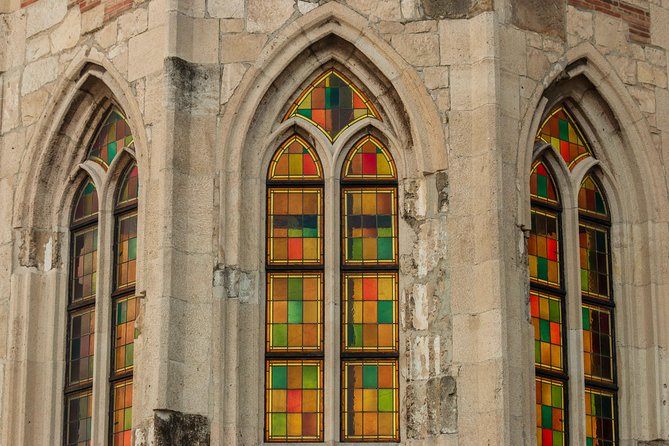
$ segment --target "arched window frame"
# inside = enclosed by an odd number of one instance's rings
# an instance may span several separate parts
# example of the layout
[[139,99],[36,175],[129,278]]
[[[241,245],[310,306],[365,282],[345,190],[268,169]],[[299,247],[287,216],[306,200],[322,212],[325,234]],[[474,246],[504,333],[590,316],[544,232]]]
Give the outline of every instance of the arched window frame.
[[[601,165],[590,143],[594,139],[592,134],[579,118],[578,109],[563,102],[550,109],[539,128],[532,161],[532,167],[538,162],[544,163],[553,176],[558,195],[562,197],[562,219],[561,223],[563,287],[565,291],[566,323],[566,350],[565,359],[568,378],[568,387],[565,395],[567,416],[566,435],[572,441],[584,441],[587,433],[585,399],[586,389],[591,388],[596,391],[610,391],[613,395],[612,409],[615,415],[613,423],[613,432],[614,443],[604,442],[603,445],[620,444],[620,413],[618,409],[618,382],[615,308],[612,270],[613,254],[611,247],[611,196]],[[587,379],[584,375],[584,343],[582,307],[593,303],[611,310],[613,379],[609,383],[597,382]],[[581,287],[579,234],[581,226],[584,222],[594,223],[605,229],[607,233],[608,264],[609,272],[608,282],[611,298],[609,303],[595,302],[582,294]],[[575,126],[579,137],[583,139],[588,153],[580,156],[568,164],[558,150],[541,135],[541,129],[558,108],[563,109]],[[609,215],[607,220],[584,216],[579,210],[579,191],[586,178],[592,178],[603,193]],[[536,378],[542,376],[537,366]],[[532,209],[536,208],[536,202],[531,200]],[[541,415],[537,413],[537,423]]]
[[[97,267],[96,291],[94,305],[95,314],[94,325],[96,335],[94,344],[93,375],[88,388],[92,396],[89,439],[93,444],[102,443],[113,444],[113,425],[114,383],[118,380],[112,372],[114,345],[116,341],[112,328],[115,326],[112,318],[114,314],[113,305],[119,296],[115,289],[117,253],[116,244],[117,218],[120,214],[137,213],[139,197],[134,204],[117,209],[116,205],[118,194],[126,173],[132,166],[137,164],[133,140],[118,147],[115,156],[111,157],[109,164],[103,163],[88,154],[90,150],[110,114],[118,113],[129,133],[129,124],[118,106],[112,104],[108,108],[97,113],[93,121],[94,132],[86,131],[87,139],[82,140],[81,156],[85,159],[74,168],[72,176],[76,179],[72,187],[78,188],[90,181],[96,189],[99,206],[98,217],[94,220],[72,224],[73,217],[70,218],[68,269],[68,302],[70,302],[73,261],[73,232],[82,228],[95,227],[98,234]],[[72,391],[65,376],[65,403],[62,414],[62,444],[68,445],[68,416],[67,397]],[[65,336],[66,350],[65,372],[69,370],[70,355],[69,351],[71,328],[68,320]],[[135,296],[135,285],[122,290],[123,297]],[[72,196],[70,215],[74,216],[74,209],[77,205],[78,193]],[[131,378],[132,372],[121,377],[125,379]],[[68,306],[68,319],[71,311]]]
[[[325,305],[324,334],[325,339],[323,372],[324,392],[324,443],[346,444],[350,441],[342,438],[341,410],[342,342],[341,332],[343,325],[341,311],[342,273],[351,267],[342,268],[341,227],[342,210],[341,203],[343,187],[363,183],[367,186],[384,184],[395,189],[395,204],[397,211],[396,229],[398,227],[400,203],[398,181],[403,176],[397,167],[402,165],[398,141],[391,128],[382,121],[383,111],[377,107],[375,111],[376,115],[354,120],[333,138],[326,135],[322,128],[290,113],[282,112],[284,122],[278,125],[266,147],[265,160],[262,164],[261,171],[265,178],[273,156],[283,142],[297,135],[307,141],[320,158],[323,167],[324,201],[324,234],[325,242],[324,271],[325,291],[323,296]],[[390,156],[395,168],[394,179],[378,181],[346,181],[342,179],[342,171],[347,155],[359,141],[370,136],[379,140]],[[406,366],[400,353],[403,349],[398,319],[397,352],[390,355],[396,359],[397,387],[395,394],[397,413],[403,413],[400,403],[400,395],[404,390],[399,383],[399,371]],[[326,73],[332,71],[342,76],[342,71],[330,68],[311,76],[295,93],[293,97],[301,98],[305,90],[309,88]],[[402,438],[404,426],[400,422],[396,428],[398,440],[389,439],[364,440],[365,442],[380,443],[395,442]],[[381,267],[380,270],[396,271],[399,279],[399,244],[395,243],[396,264]],[[356,92],[368,93],[362,84],[355,84]],[[266,333],[266,319],[261,317],[262,333]],[[266,408],[266,393],[264,388],[261,406]],[[287,105],[286,111],[295,106],[296,101],[291,100]],[[267,204],[263,209],[264,218],[269,218]],[[268,444],[273,442],[268,441],[264,432],[261,438]],[[266,280],[263,294],[267,300]],[[266,190],[271,186],[270,182],[265,182]],[[266,241],[262,256],[266,255]],[[374,107],[373,101],[368,101],[370,106]],[[399,283],[397,283],[397,293],[399,296]],[[267,221],[263,226],[267,231]],[[265,372],[264,361],[261,367]]]

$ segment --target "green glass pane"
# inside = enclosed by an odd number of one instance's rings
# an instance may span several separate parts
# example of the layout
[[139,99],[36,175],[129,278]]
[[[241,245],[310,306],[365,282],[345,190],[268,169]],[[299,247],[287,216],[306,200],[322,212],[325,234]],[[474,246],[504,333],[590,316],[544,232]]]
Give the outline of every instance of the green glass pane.
[[303,292],[303,279],[300,277],[294,278],[296,277],[289,277],[288,280],[288,300],[302,300]]
[[542,341],[545,342],[550,342],[550,322],[546,320],[540,320],[540,336]]
[[393,260],[392,238],[383,237],[379,237],[377,243],[378,260]]
[[558,408],[563,408],[562,397],[562,390],[561,386],[553,385],[551,389],[552,406]]
[[128,246],[129,254],[128,252],[129,260],[135,260],[137,256],[136,257],[137,245],[137,238],[132,238],[128,240]]
[[376,389],[378,386],[378,366],[374,365],[364,365],[363,368],[363,388],[368,389]]
[[124,410],[124,430],[130,430],[132,427],[132,407],[131,407]]
[[535,341],[535,362],[537,363],[541,363],[541,342],[539,341]]
[[288,322],[293,324],[297,324],[302,323],[303,318],[302,313],[303,306],[302,301],[288,301]]
[[349,260],[362,260],[362,256],[363,244],[361,238],[349,238]]
[[388,324],[393,322],[393,301],[378,301],[377,306],[377,313],[378,313],[377,317],[378,323],[383,323]]
[[587,330],[588,331],[591,329],[590,324],[590,312],[588,308],[582,308],[582,316],[583,330]]
[[559,323],[561,320],[561,314],[559,301],[551,300],[550,299],[549,306],[550,321]]
[[126,345],[125,352],[125,366],[129,366],[133,365],[134,353],[134,343],[131,343]]
[[538,195],[542,197],[547,197],[548,194],[547,189],[547,177],[546,177],[542,175],[537,175],[537,183]]
[[542,405],[541,407],[542,427],[544,428],[548,428],[548,429],[552,428],[552,409],[550,406]]
[[548,280],[548,259],[543,257],[538,257],[537,260],[537,272],[538,278],[544,280]]
[[271,413],[271,434],[274,436],[286,436],[287,432],[287,413]]
[[272,366],[272,389],[287,389],[287,366]]
[[318,389],[318,366],[304,366],[302,371],[303,385],[303,389]]
[[393,389],[378,389],[378,410],[381,412],[393,412],[394,406]]
[[553,446],[564,446],[564,438],[563,433],[558,431],[553,431]]
[[272,327],[272,346],[277,347],[285,347],[288,345],[287,340],[287,324],[274,324]]
[[392,228],[390,227],[378,227],[377,229],[377,233],[378,237],[392,237]]
[[349,332],[349,336],[348,345],[351,347],[362,347],[362,324],[349,324],[348,327]]
[[569,125],[568,121],[564,120],[559,120],[559,138],[564,141],[569,141]]

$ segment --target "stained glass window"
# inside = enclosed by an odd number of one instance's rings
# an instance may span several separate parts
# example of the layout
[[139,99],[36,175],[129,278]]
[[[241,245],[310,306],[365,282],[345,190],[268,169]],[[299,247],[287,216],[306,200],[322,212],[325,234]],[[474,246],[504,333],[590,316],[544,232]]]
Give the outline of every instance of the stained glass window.
[[540,160],[533,164],[530,177],[531,209],[531,230],[528,242],[528,252],[530,276],[530,314],[534,332],[535,369],[536,375],[536,408],[537,444],[543,446],[567,445],[567,415],[564,397],[567,386],[567,368],[565,352],[566,328],[565,324],[564,283],[561,279],[560,234],[561,209],[558,195],[551,173],[544,162]]
[[123,147],[130,146],[133,141],[133,137],[129,126],[122,114],[118,110],[114,109],[109,112],[106,119],[100,127],[89,152],[88,158],[100,163],[106,170],[113,160]]
[[125,170],[121,178],[116,196],[115,211],[115,232],[114,291],[112,295],[113,308],[112,315],[112,326],[113,340],[111,345],[113,352],[110,380],[112,384],[111,394],[112,404],[112,419],[110,425],[110,433],[113,446],[130,446],[132,442],[133,371],[134,357],[135,321],[139,311],[139,302],[135,294],[137,271],[137,210],[139,190],[139,177],[137,165],[133,162]]
[[537,446],[563,446],[567,445],[565,437],[566,420],[565,413],[564,384],[560,381],[537,377],[536,380],[536,415],[537,437]]
[[98,214],[98,202],[97,191],[91,180],[87,178],[77,192],[71,220],[71,245],[68,316],[66,349],[67,353],[65,393],[65,416],[66,422],[65,445],[90,445],[92,417],[92,385],[94,369],[95,321],[95,304],[97,284],[98,244],[97,222]]
[[313,124],[326,134],[331,141],[335,140],[345,129],[354,123],[366,117],[380,119],[379,115],[371,102],[355,85],[342,74],[334,69],[330,69],[314,80],[294,102],[284,117],[284,121],[293,117],[304,119]]
[[596,180],[591,176],[586,176],[582,182],[578,197],[579,209],[579,230],[583,348],[584,368],[586,392],[585,396],[587,445],[600,446],[612,446],[616,444],[616,428],[615,403],[617,396],[616,390],[614,305],[610,274],[611,268],[611,257],[609,247],[609,216],[605,196]]
[[397,187],[395,165],[390,154],[379,140],[366,135],[349,150],[342,168],[342,204],[341,209],[343,266],[341,280],[342,362],[341,441],[399,441],[399,403],[398,358],[399,354],[398,279]]
[[287,140],[276,150],[269,167],[267,185],[267,245],[266,319],[265,340],[266,344],[265,373],[265,440],[269,442],[302,442],[323,440],[323,368],[324,346],[323,320],[324,316],[323,245],[323,180],[321,163],[315,151],[301,137],[293,136]]
[[553,111],[541,126],[536,138],[550,145],[561,155],[571,171],[580,161],[593,154],[583,135],[571,115],[563,105]]
[[277,360],[267,360],[266,367],[266,441],[321,441],[323,429],[323,360]]
[[399,441],[399,415],[398,411],[399,389],[397,360],[343,360],[342,365],[342,439],[349,441]]

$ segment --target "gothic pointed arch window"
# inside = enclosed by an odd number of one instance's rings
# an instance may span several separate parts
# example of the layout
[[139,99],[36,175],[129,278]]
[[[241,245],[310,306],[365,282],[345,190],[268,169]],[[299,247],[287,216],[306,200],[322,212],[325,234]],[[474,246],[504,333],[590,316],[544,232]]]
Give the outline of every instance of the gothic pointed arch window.
[[[585,438],[571,440],[589,445],[612,446],[617,445],[617,396],[614,309],[611,270],[611,257],[609,236],[610,216],[606,198],[595,172],[589,172],[581,181],[578,190],[560,190],[554,180],[555,170],[565,177],[559,184],[574,184],[575,167],[587,159],[594,159],[594,153],[566,105],[560,105],[550,113],[537,133],[537,148],[555,152],[551,157],[542,152],[532,166],[530,181],[532,225],[528,246],[530,277],[530,308],[535,340],[536,406],[537,445],[568,445],[570,424],[585,419]],[[578,411],[567,414],[569,395],[584,395],[585,401]],[[564,210],[560,200],[562,193],[578,198],[577,205]],[[578,242],[562,244],[562,233],[578,234]],[[578,341],[567,342],[567,328],[580,334]],[[580,283],[580,295],[568,294],[576,288],[567,285]],[[566,221],[577,222],[578,228],[564,228]],[[561,248],[578,244],[578,251]],[[578,314],[582,317],[568,319],[568,314]],[[566,268],[565,265],[578,265],[578,269]],[[562,161],[567,169],[557,168]],[[550,163],[556,167],[551,173]]]
[[[138,309],[135,288],[137,272],[137,216],[139,188],[138,169],[133,159],[133,138],[126,120],[118,109],[111,107],[100,125],[88,149],[84,170],[96,170],[92,167],[96,164],[102,167],[103,179],[98,186],[87,173],[76,194],[70,225],[70,269],[66,350],[65,413],[63,444],[67,446],[78,446],[101,442],[108,435],[110,444],[117,446],[132,445],[132,386],[134,347],[134,322]],[[114,353],[109,359],[95,356],[96,347],[106,346]],[[94,389],[100,389],[100,380],[108,386],[107,395],[94,394]],[[109,425],[108,433],[95,433],[93,425]],[[101,225],[106,215],[113,215],[112,225]],[[111,320],[104,321],[97,314],[111,314]],[[114,227],[113,233],[105,233],[103,227]],[[97,423],[103,417],[109,417],[108,423]],[[107,208],[111,213],[99,212]],[[114,161],[123,153],[124,158]]]
[[[391,153],[376,135],[359,135],[344,143],[343,164],[327,163],[342,166],[340,172],[325,171],[315,148],[302,136],[290,135],[276,150],[268,166],[266,224],[265,412],[265,442],[371,441],[378,442],[399,441],[399,331],[398,286],[399,282],[397,170]],[[336,69],[329,69],[317,75],[288,108],[283,120],[295,119],[308,121],[332,143],[350,126],[365,119],[381,119],[375,107],[362,90]],[[336,236],[324,232],[336,218],[325,214],[324,202],[332,202],[341,227],[340,243],[324,244]],[[329,178],[340,178],[340,199],[335,200],[335,191],[326,186]],[[326,274],[325,265],[340,259],[340,271]],[[324,314],[333,314],[336,307],[341,311],[332,321],[326,321]],[[340,283],[329,283],[337,274]],[[341,396],[327,400],[325,394]],[[326,354],[328,348],[338,354]],[[335,248],[327,252],[325,245]]]

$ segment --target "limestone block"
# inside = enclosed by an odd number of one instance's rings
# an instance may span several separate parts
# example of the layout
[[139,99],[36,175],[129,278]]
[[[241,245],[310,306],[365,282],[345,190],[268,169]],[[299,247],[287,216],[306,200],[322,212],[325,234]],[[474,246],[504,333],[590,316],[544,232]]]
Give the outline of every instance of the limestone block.
[[[170,7],[169,11],[175,10],[180,13],[192,17],[205,17],[206,7],[205,0],[189,0],[187,1],[176,1],[178,2],[170,1],[169,3]],[[176,5],[176,9],[173,9],[174,5]]]
[[414,330],[426,330],[428,327],[429,299],[427,293],[427,288],[425,284],[414,284],[410,299],[413,305],[413,317],[412,322]]
[[26,31],[28,37],[47,29],[61,22],[65,17],[67,13],[67,0],[41,0],[31,4],[25,8],[27,20],[26,25]]
[[49,96],[48,92],[43,89],[40,89],[23,97],[21,103],[21,117],[23,125],[27,126],[37,121],[43,111]]
[[0,133],[5,133],[19,125],[19,96],[20,74],[19,70],[13,70],[12,72],[5,74],[2,78],[2,93],[0,97],[2,104],[1,108],[2,114],[0,118]]
[[403,19],[415,19],[421,17],[420,6],[420,0],[401,0],[401,11]]
[[567,34],[575,37],[574,44],[582,40],[591,40],[594,35],[593,15],[592,12],[580,9],[568,5],[567,10]]
[[129,44],[128,69],[128,80],[131,82],[141,77],[162,69],[165,56],[165,50],[166,40],[164,27],[156,27],[130,39]]
[[411,341],[410,354],[410,374],[412,380],[424,380],[428,378],[430,373],[430,359],[429,348],[430,344],[428,336],[417,336]]
[[439,39],[437,34],[400,34],[392,37],[392,44],[398,52],[406,61],[415,66],[430,66],[439,64]]
[[36,60],[50,53],[50,46],[51,48],[50,40],[48,35],[41,35],[37,37],[27,40],[26,47],[26,62],[31,62]]
[[115,46],[109,51],[108,56],[111,60],[113,64],[119,72],[125,75],[128,69],[128,46],[124,43],[125,44]]
[[148,24],[149,28],[157,27],[165,24],[167,17],[167,9],[166,0],[152,0],[149,5],[148,14]]
[[651,42],[655,45],[657,45],[669,50],[669,32],[666,31],[669,30],[669,9],[662,8],[654,5],[650,5],[651,35]]
[[500,51],[501,49],[500,65],[503,70],[521,75],[527,74],[527,54],[525,33],[513,27],[500,27],[499,29]]
[[85,11],[81,13],[81,33],[84,34],[100,29],[103,25],[104,15],[104,11],[105,5],[101,3],[101,4],[95,7]]
[[667,74],[664,68],[655,66],[643,61],[637,61],[637,69],[638,81],[642,83],[650,84],[655,85],[661,87],[667,87]]
[[207,11],[210,16],[216,18],[244,18],[244,0],[208,0],[207,5]]
[[26,49],[26,18],[24,14],[13,14],[0,17],[0,73],[10,70],[11,68],[20,66],[24,64]]
[[246,71],[246,65],[239,63],[224,64],[222,76],[221,91],[221,103],[224,104],[228,101],[234,92]]
[[295,4],[293,0],[247,0],[247,31],[254,33],[270,33],[275,31],[288,20],[293,13]]
[[350,7],[369,17],[370,21],[387,20],[400,20],[402,17],[400,5],[400,0],[379,0],[371,2],[367,0],[348,0],[347,2]]
[[550,63],[547,57],[543,51],[532,48],[529,48],[527,54],[527,75],[534,80],[541,81],[547,74],[550,67]]
[[179,32],[176,36],[176,42],[172,41],[169,49],[170,55],[174,54],[188,61],[196,63],[214,63],[218,62],[219,50],[219,21],[215,19],[196,18],[180,15],[176,15],[177,28]]
[[630,92],[634,98],[635,98],[641,109],[641,111],[648,113],[654,113],[656,109],[656,100],[655,95],[653,89],[647,88],[640,86],[630,86]]
[[556,36],[564,38],[565,34],[565,2],[562,0],[526,0],[511,2],[512,10],[512,23],[520,28],[544,34]]
[[609,55],[607,57],[609,61],[615,70],[617,74],[624,83],[632,85],[637,83],[637,66],[636,61],[625,56]]
[[450,69],[450,77],[451,107],[455,110],[471,110],[492,101],[493,93],[496,86],[495,81],[495,68],[493,60],[485,60],[473,65],[453,66]]
[[239,33],[243,31],[245,24],[243,19],[220,19],[220,33]]
[[305,14],[319,6],[318,3],[310,2],[308,1],[298,0],[297,6],[300,13]]
[[51,56],[26,65],[23,75],[22,83],[21,94],[25,95],[34,91],[57,78],[59,65],[57,56]]
[[[665,89],[655,88],[656,95],[657,107],[657,124],[658,128],[662,130],[664,134],[665,138],[669,138],[669,91]],[[669,143],[665,143],[665,144],[669,150]]]
[[95,34],[95,42],[103,48],[108,48],[117,42],[117,21],[112,21]]
[[494,57],[495,51],[495,38],[492,31],[493,22],[491,14],[481,14],[474,18],[467,20],[456,20],[440,21],[439,26],[440,43],[439,41],[441,65],[450,65],[468,63],[488,57]]
[[667,51],[654,47],[650,46],[646,46],[644,49],[645,59],[650,63],[654,65],[663,67],[667,65]]
[[407,33],[413,33],[438,32],[438,22],[435,20],[424,20],[420,21],[409,22],[405,25],[405,29]]
[[430,89],[434,89],[447,88],[449,85],[449,67],[435,66],[437,67],[426,67],[423,71],[423,77],[426,88]]
[[148,26],[148,13],[147,9],[141,8],[137,8],[125,14],[121,15],[118,19],[118,31],[117,42],[123,42],[147,30]]
[[606,53],[615,51],[625,53],[628,47],[627,38],[628,25],[621,20],[604,14],[596,14],[594,21],[594,34],[596,45],[603,47]]
[[220,46],[220,63],[245,62],[253,62],[262,49],[268,37],[263,34],[243,34],[241,35],[236,35],[222,36]]
[[[0,179],[11,177],[18,173],[23,152],[26,146],[26,130],[20,127],[8,133],[4,133],[0,138]],[[12,238],[10,236],[6,240],[0,237],[0,243],[8,241]],[[7,230],[12,229],[8,227]]]
[[378,23],[378,29],[380,33],[385,34],[400,34],[404,32],[404,26],[402,23],[395,21],[389,21],[383,20]]
[[81,16],[79,8],[71,8],[66,16],[64,21],[50,34],[51,50],[52,53],[57,53],[65,49],[74,47],[78,41],[81,33]]

